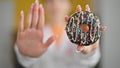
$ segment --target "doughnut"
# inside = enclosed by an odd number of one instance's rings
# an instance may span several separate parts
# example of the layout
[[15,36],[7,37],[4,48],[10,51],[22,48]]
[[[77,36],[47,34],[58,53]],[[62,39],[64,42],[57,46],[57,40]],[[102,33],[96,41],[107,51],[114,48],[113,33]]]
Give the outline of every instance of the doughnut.
[[83,11],[79,11],[81,12],[76,12],[71,15],[67,23],[65,28],[68,38],[71,42],[75,44],[80,45],[88,46],[95,43],[101,36],[102,29],[101,28],[101,24],[99,19],[93,12]]

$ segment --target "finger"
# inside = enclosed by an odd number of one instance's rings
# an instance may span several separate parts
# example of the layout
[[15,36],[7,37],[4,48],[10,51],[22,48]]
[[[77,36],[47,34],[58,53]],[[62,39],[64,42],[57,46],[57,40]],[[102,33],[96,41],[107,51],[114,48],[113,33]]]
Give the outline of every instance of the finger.
[[38,29],[43,30],[45,20],[44,15],[44,9],[42,5],[43,4],[40,4],[39,9],[39,18],[38,25]]
[[39,0],[35,0],[36,3],[39,3]]
[[86,54],[90,53],[92,50],[93,49],[89,46],[84,46],[83,51],[82,49],[81,53]]
[[31,27],[31,23],[32,19],[33,7],[34,5],[33,2],[29,10],[29,12],[27,18],[27,22],[26,27],[27,29]]
[[85,10],[90,12],[90,8],[88,4],[85,6]]
[[88,46],[84,46],[83,51],[82,49],[81,53],[86,54],[87,54],[95,50],[99,47],[99,40],[93,44]]
[[90,50],[92,49],[91,46],[87,46],[79,45],[77,47],[77,51],[76,52],[80,53],[81,52],[83,54],[87,54],[92,51]]
[[51,45],[49,44],[53,44],[51,43],[58,37],[54,36],[52,36],[46,41],[45,45],[44,43],[45,48],[47,48]]
[[107,28],[107,26],[102,26],[102,31],[104,32]]
[[69,18],[67,14],[65,17],[65,21],[68,22]]
[[24,30],[24,12],[22,10],[20,13],[20,18],[19,22],[18,31],[21,32]]
[[79,4],[76,8],[77,13],[78,12],[82,11],[82,9],[80,5]]
[[77,47],[77,51],[80,52],[83,50],[84,46],[82,45],[78,45]]
[[39,5],[37,0],[36,0],[34,5],[33,9],[32,22],[32,28],[36,28],[36,27],[38,20],[38,11]]

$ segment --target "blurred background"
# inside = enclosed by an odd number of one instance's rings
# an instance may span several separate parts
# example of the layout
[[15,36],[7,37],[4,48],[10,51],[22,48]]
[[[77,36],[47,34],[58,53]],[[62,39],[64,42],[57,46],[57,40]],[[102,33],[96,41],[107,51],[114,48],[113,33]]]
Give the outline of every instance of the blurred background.
[[[102,24],[107,26],[108,27],[106,31],[102,34],[101,43],[100,42],[101,52],[102,56],[100,61],[96,67],[97,68],[119,68],[120,66],[120,47],[120,30],[119,24],[120,26],[120,7],[119,9],[120,4],[120,0],[71,0],[72,4],[71,3],[72,7],[70,8],[72,8],[70,13],[72,13],[75,9],[76,5],[80,4],[82,7],[83,9],[86,4],[89,4],[92,9],[92,11],[98,15],[100,17],[101,21]],[[22,68],[17,61],[14,51],[14,47],[16,36],[18,23],[19,15],[19,14],[22,9],[25,13],[25,17],[26,15],[28,11],[27,11],[31,3],[35,1],[33,0],[0,0],[0,68]],[[39,2],[43,3],[43,1],[42,0]]]

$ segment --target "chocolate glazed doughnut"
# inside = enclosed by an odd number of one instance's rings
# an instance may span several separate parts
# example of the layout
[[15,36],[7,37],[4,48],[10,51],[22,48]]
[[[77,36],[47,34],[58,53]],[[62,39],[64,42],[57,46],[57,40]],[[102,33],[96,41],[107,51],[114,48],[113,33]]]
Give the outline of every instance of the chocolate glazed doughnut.
[[76,12],[72,15],[70,17],[67,24],[66,25],[65,30],[66,28],[66,32],[68,37],[71,42],[77,44],[78,45],[82,45],[87,46],[94,43],[100,38],[102,30],[101,29],[101,25],[99,19],[94,13],[86,11],[79,11],[81,12]]

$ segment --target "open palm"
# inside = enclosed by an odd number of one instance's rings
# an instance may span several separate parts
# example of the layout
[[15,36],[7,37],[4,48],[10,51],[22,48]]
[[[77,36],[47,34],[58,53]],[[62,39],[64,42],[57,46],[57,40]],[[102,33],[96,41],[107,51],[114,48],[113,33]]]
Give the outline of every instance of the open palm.
[[44,44],[43,41],[43,35],[44,19],[44,11],[43,6],[36,1],[36,2],[32,4],[29,10],[28,17],[27,15],[26,28],[24,25],[24,13],[25,12],[21,11],[20,16],[19,26],[18,30],[17,41],[18,48],[21,54],[32,57],[38,57],[42,55],[47,49],[50,44],[55,40],[56,36],[51,36]]

